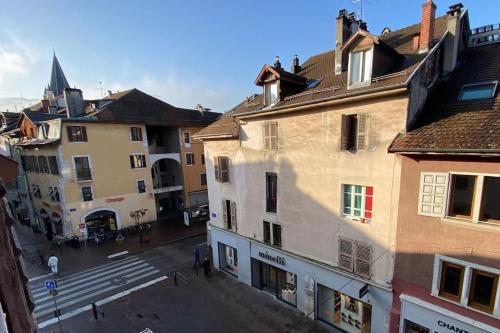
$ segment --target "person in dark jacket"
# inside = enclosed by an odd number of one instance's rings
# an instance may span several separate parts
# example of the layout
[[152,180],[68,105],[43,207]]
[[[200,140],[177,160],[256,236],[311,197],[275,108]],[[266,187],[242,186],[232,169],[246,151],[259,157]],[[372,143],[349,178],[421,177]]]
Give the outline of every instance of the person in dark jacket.
[[203,261],[202,265],[204,272],[205,276],[210,276],[211,274],[211,265],[210,261],[208,257],[205,257],[204,261]]

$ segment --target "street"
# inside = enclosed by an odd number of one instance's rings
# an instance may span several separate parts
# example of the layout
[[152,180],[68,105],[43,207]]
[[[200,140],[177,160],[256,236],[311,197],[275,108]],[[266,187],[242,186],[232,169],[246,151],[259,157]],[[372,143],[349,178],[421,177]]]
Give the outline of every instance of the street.
[[[197,236],[192,238],[151,249],[139,254],[133,255],[66,276],[61,272],[58,282],[59,293],[57,300],[61,312],[63,332],[140,332],[148,329],[154,332],[231,332],[235,331],[248,332],[334,332],[333,329],[314,321],[307,319],[295,309],[277,300],[272,296],[239,282],[233,277],[221,272],[212,272],[212,277],[204,277],[202,269],[197,274],[193,267],[193,258],[192,251],[197,246],[200,250],[202,259],[209,254],[204,242],[205,236]],[[35,312],[41,332],[60,332],[57,320],[53,318],[53,299],[43,287],[44,278],[29,283],[36,305]],[[94,319],[91,302],[96,302],[98,306],[98,320]],[[178,286],[174,284],[173,271],[178,272]]]

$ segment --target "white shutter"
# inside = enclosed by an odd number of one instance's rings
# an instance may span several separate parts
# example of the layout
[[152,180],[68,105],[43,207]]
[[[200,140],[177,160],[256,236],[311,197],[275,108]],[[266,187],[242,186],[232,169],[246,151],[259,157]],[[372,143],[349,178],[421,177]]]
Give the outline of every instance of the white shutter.
[[339,238],[339,264],[338,262],[339,267],[345,270],[353,272],[353,264],[354,246],[354,242],[351,240],[347,239]]
[[231,201],[230,205],[231,215],[231,220],[232,228],[234,232],[237,232],[237,227],[236,210],[236,203],[232,201]]
[[270,132],[271,136],[270,141],[270,149],[273,150],[278,150],[278,124],[276,123],[271,123],[270,126]]
[[449,177],[449,173],[437,173],[421,172],[420,184],[418,214],[420,215],[438,217],[444,217],[445,215]]
[[368,133],[368,114],[358,114],[357,131],[357,139],[356,144],[357,150],[363,150],[367,149],[366,144]]
[[222,200],[222,208],[223,226],[225,228],[227,228],[228,224],[228,219],[226,205],[226,200]]
[[264,148],[265,150],[269,150],[271,146],[270,129],[270,125],[269,123],[265,123],[263,127],[264,127]]
[[356,257],[355,264],[355,270],[354,268],[355,273],[361,276],[366,278],[370,278],[371,274],[372,249],[370,245],[359,242],[355,242],[355,252],[356,250],[355,257]]

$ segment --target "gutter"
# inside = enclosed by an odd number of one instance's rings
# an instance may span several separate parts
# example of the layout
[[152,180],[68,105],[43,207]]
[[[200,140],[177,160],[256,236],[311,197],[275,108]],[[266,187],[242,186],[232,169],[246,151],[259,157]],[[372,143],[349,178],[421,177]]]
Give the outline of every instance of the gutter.
[[488,150],[484,149],[436,149],[414,148],[410,148],[406,149],[400,148],[401,149],[395,148],[389,148],[388,151],[389,153],[412,154],[438,154],[471,155],[489,155],[496,156],[500,155],[500,149],[492,149]]
[[238,137],[231,134],[220,134],[218,135],[203,135],[201,136],[193,135],[193,139],[197,139],[201,140],[206,139],[223,139],[230,138],[234,138]]
[[[308,109],[341,104],[372,98],[393,95],[405,92],[407,92],[406,83],[402,84],[398,84],[370,89],[334,97],[331,97],[317,100],[299,103],[292,107],[287,106],[275,108],[271,111],[264,112],[260,111],[256,111],[235,115],[235,117],[243,119],[260,117],[264,117],[270,115],[281,114],[289,112],[301,111]],[[370,94],[365,94],[368,92],[374,92]]]

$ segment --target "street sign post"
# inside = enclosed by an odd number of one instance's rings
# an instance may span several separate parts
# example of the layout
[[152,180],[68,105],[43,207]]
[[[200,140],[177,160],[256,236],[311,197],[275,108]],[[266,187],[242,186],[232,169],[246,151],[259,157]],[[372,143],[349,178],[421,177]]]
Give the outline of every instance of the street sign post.
[[50,291],[51,290],[57,289],[57,281],[55,280],[46,280],[44,281],[45,287],[46,289]]
[[45,287],[49,292],[49,293],[53,298],[54,306],[55,310],[54,313],[58,320],[60,332],[62,333],[62,326],[60,318],[60,311],[58,308],[57,304],[56,297],[58,294],[57,285],[57,281],[55,280],[45,280],[44,283]]

